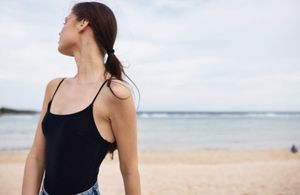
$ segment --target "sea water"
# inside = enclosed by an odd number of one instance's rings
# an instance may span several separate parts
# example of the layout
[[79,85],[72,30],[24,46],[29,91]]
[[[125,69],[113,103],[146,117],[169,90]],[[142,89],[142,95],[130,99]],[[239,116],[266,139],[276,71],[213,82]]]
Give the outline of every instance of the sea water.
[[[180,150],[182,151],[204,149],[270,149],[275,148],[284,149],[288,149],[294,144],[299,147],[300,145],[300,112],[195,112],[191,113],[187,112],[141,112],[137,114],[138,145],[138,149],[142,151],[147,150]],[[32,145],[39,118],[39,114],[16,115],[10,114],[0,116],[0,150],[24,150],[29,149]]]

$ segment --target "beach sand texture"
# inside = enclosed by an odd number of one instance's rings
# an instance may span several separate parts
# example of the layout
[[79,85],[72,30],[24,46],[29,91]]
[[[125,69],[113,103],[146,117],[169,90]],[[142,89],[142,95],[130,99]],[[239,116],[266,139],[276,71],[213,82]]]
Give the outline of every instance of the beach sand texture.
[[[300,195],[300,152],[294,154],[286,150],[271,149],[273,150],[207,150],[180,152],[170,151],[157,151],[139,152],[139,168],[141,180],[142,195],[220,195],[224,194],[233,195]],[[28,151],[2,151],[0,154],[0,195],[20,195],[22,183],[25,162]],[[115,151],[113,161],[108,154],[100,167],[100,171],[98,179],[101,195],[125,195],[122,177],[119,169],[118,156],[117,150]]]

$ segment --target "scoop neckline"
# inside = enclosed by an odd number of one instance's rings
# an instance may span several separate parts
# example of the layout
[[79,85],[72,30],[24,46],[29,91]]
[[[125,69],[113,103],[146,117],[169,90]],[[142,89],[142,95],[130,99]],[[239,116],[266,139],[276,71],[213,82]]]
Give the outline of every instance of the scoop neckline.
[[64,80],[67,78],[65,76],[61,81],[53,95],[51,100],[49,101],[48,106],[47,112],[51,115],[55,116],[64,117],[76,115],[81,113],[88,109],[90,107],[92,107],[95,100],[95,99],[108,79],[105,80],[102,84],[95,96],[91,103],[83,109],[82,110],[71,113],[65,114],[56,114],[51,112],[51,108],[53,99],[56,92],[58,88],[63,81]]
[[93,105],[93,102],[88,105],[88,106],[83,109],[82,110],[71,113],[65,114],[57,114],[53,113],[50,111],[52,103],[52,101],[51,99],[48,106],[49,110],[48,108],[48,113],[54,116],[60,116],[58,117],[62,116],[60,117],[69,116],[70,116],[78,114],[83,112]]

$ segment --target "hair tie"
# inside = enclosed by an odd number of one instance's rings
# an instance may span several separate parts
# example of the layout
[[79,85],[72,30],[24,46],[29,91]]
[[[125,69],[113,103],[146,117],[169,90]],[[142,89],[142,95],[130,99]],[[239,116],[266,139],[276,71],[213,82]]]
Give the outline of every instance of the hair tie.
[[111,50],[107,50],[107,54],[109,55],[115,52],[115,50],[113,49]]

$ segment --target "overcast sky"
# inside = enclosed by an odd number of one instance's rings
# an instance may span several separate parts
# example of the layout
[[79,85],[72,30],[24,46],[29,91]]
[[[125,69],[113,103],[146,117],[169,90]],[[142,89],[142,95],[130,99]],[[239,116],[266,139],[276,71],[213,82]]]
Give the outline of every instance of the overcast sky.
[[[129,0],[101,1],[110,7],[115,14],[118,24],[118,33],[114,48],[116,54],[123,63],[126,72],[138,87],[141,97],[133,85],[136,108],[140,111],[152,110],[189,111],[300,111],[300,3],[296,0],[287,0],[283,1],[273,0],[228,0],[224,1],[210,0],[151,0],[147,1]],[[64,56],[57,51],[59,32],[63,25],[64,17],[68,15],[73,4],[80,1],[62,1],[58,0],[46,1],[31,0],[23,1],[12,0],[1,2],[0,13],[0,22],[1,26],[0,37],[0,106],[24,109],[31,109],[40,110],[42,105],[44,90],[48,81],[57,77],[73,77],[76,73],[76,65],[73,58]]]

